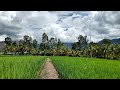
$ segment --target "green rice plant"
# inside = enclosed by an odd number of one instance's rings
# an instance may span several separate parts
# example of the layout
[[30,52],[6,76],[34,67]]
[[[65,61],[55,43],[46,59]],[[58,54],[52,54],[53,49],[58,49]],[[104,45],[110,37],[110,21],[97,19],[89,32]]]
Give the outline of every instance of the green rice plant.
[[53,57],[49,57],[51,58],[53,63],[59,74],[59,77],[62,79],[120,79],[120,61],[112,60],[100,59],[96,58],[92,58],[76,57],[67,57],[55,56]]
[[38,71],[40,70],[42,64],[46,57],[38,56],[3,56],[5,57],[0,57],[0,79],[35,79]]

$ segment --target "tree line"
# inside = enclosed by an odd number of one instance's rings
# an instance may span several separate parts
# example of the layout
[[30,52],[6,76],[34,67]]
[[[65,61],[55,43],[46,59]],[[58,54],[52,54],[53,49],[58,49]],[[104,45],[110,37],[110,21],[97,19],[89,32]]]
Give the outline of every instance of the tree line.
[[[88,43],[86,43],[86,40],[85,41],[82,39],[79,41],[73,44],[74,47],[71,48],[74,49],[76,53],[75,57],[76,56],[89,57],[101,58],[108,59],[120,60],[120,45],[118,44],[112,44],[111,40],[104,38],[106,39],[103,39],[101,44],[92,42]],[[85,39],[86,39],[86,37],[84,37]]]
[[22,39],[17,42],[18,41],[13,41],[10,37],[6,37],[5,39],[5,43],[6,45],[4,49],[4,54],[6,55],[10,54],[11,55],[53,55],[55,54],[55,50],[58,49],[63,48],[65,47],[59,38],[57,41],[57,39],[52,37],[49,39],[47,34],[45,33],[43,33],[42,37],[42,41],[39,45],[38,42],[36,39],[32,40],[32,38],[30,36],[26,35],[22,38],[24,39]]
[[4,54],[7,55],[9,54],[14,55],[37,55],[58,56],[69,56],[86,57],[94,57],[98,58],[113,59],[120,59],[120,45],[116,45],[111,43],[112,42],[108,39],[104,39],[102,40],[102,44],[100,44],[92,42],[88,43],[87,36],[78,35],[78,41],[72,44],[72,48],[69,48],[65,46],[63,42],[59,39],[51,37],[50,40],[46,33],[43,33],[42,36],[42,40],[40,44],[38,44],[38,41],[36,39],[32,40],[32,38],[30,36],[26,35],[22,38],[24,39],[19,40],[19,42],[13,41],[10,37],[6,37],[5,39],[5,43],[6,45],[4,49]]

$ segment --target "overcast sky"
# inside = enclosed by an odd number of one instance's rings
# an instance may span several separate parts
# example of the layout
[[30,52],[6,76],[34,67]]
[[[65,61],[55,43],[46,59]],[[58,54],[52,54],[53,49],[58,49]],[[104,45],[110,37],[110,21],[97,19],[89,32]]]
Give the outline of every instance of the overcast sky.
[[22,39],[24,35],[28,35],[32,37],[33,39],[37,39],[39,43],[40,41],[41,43],[41,37],[44,32],[50,37],[48,38],[55,37],[59,38],[64,42],[73,42],[77,41],[77,37],[80,35],[87,35],[89,40],[91,34],[91,41],[97,42],[104,38],[108,38],[111,39],[116,38],[120,38],[120,12],[118,11],[76,11],[0,11],[0,41],[4,41],[4,38],[8,36],[12,38],[14,40]]

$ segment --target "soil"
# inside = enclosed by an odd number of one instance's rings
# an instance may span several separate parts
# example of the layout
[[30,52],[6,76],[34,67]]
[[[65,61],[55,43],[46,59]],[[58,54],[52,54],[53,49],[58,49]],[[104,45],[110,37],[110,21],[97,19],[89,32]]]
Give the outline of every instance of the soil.
[[48,57],[46,61],[44,64],[39,76],[40,79],[59,79],[58,74],[50,59]]

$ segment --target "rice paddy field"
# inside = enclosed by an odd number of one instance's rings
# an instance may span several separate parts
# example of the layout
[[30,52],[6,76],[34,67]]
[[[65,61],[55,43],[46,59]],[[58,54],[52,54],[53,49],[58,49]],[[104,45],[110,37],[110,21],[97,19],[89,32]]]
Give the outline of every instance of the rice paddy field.
[[52,59],[52,62],[54,65],[59,74],[59,77],[62,79],[120,79],[120,61],[114,60],[99,59],[95,58],[91,58],[75,57],[58,57],[60,56],[56,57],[57,56],[53,57],[49,57]]
[[41,67],[46,57],[38,56],[1,56],[0,59],[0,79],[35,79],[37,75],[37,74]]
[[[50,58],[58,73],[60,79],[120,79],[120,61],[116,60],[110,60],[94,58],[75,57],[59,56],[51,56],[48,58]],[[0,79],[38,79],[37,77],[38,71],[39,73],[41,69],[44,62],[47,57],[48,56],[0,56]]]

